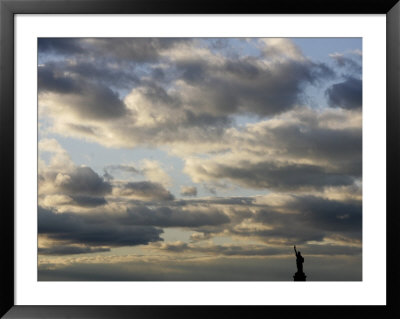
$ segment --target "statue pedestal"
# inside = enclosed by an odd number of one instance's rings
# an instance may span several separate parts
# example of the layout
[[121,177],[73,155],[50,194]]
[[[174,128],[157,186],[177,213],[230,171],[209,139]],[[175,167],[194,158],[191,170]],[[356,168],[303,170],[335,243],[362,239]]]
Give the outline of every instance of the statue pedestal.
[[305,272],[296,272],[294,276],[293,275],[294,281],[306,281],[306,277],[308,277],[303,273]]

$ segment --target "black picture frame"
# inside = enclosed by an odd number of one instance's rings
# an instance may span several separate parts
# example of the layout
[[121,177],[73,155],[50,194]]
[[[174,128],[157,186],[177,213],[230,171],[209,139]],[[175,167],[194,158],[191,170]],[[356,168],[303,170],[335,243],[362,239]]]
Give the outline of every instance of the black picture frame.
[[[399,223],[397,193],[397,184],[399,175],[397,167],[400,160],[398,138],[400,134],[400,67],[399,63],[400,51],[400,0],[294,0],[253,2],[248,0],[236,3],[219,1],[145,0],[0,0],[1,38],[0,115],[0,179],[3,185],[1,194],[2,204],[0,209],[1,225],[0,237],[2,242],[0,285],[0,315],[6,318],[193,318],[216,317],[225,318],[232,315],[243,317],[254,315],[269,316],[270,318],[291,316],[302,317],[322,316],[326,318],[343,318],[367,315],[383,318],[399,317],[398,292],[400,286],[395,246],[400,243],[398,229]],[[387,253],[387,306],[39,306],[15,305],[14,270],[14,159],[14,15],[19,14],[40,14],[144,14],[148,13],[159,14],[274,14],[385,14],[387,23],[386,36],[387,42],[387,103],[386,107],[387,185]]]

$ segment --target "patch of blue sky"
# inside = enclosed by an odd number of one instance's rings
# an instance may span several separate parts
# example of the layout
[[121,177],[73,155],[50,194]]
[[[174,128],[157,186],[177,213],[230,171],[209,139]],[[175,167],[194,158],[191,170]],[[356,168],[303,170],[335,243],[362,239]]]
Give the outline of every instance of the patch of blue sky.
[[51,123],[51,121],[49,117],[43,116],[38,115],[38,136],[39,140],[43,138],[47,137],[48,133],[48,129],[52,126]]
[[170,156],[169,154],[161,149],[137,148],[130,149],[126,148],[114,149],[110,149],[102,146],[96,143],[58,135],[52,136],[57,139],[64,149],[66,149],[75,163],[79,165],[87,165],[95,163],[97,167],[104,167],[109,165],[118,164],[138,163],[144,159],[151,160],[156,160],[162,162],[170,162],[179,158]]
[[315,109],[319,109],[328,107],[326,95],[326,90],[332,85],[341,81],[336,77],[330,80],[326,80],[322,83],[317,83],[314,85],[309,85],[304,88],[301,95],[301,100],[303,103],[305,105]]
[[243,128],[247,126],[249,124],[254,124],[268,119],[268,117],[263,117],[261,120],[260,116],[254,114],[248,113],[246,114],[241,114],[235,115],[231,118],[233,118],[233,123],[239,128]]
[[332,59],[328,55],[335,53],[347,53],[354,52],[357,50],[361,52],[362,50],[362,38],[321,38],[317,38],[309,37],[307,38],[290,38],[294,43],[299,46],[305,56],[309,57],[313,61],[328,62]]
[[[48,132],[48,128],[52,126],[51,125],[49,118],[45,117],[40,117],[38,116],[39,119],[38,124],[37,136],[39,141],[45,138],[53,138],[51,137],[58,139],[54,136],[49,136]],[[38,150],[38,157],[39,155],[41,160],[45,161],[46,164],[49,164],[49,162],[52,156],[52,154],[48,152],[41,152],[40,154]]]

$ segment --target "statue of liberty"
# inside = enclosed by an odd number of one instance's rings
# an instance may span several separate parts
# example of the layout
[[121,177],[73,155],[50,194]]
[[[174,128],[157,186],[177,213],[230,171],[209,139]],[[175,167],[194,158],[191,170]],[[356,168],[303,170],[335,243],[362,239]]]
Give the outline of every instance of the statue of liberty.
[[296,257],[296,261],[297,271],[293,277],[294,279],[294,281],[306,281],[306,276],[303,271],[303,268],[304,258],[299,251],[296,250],[296,246],[294,244],[294,249]]

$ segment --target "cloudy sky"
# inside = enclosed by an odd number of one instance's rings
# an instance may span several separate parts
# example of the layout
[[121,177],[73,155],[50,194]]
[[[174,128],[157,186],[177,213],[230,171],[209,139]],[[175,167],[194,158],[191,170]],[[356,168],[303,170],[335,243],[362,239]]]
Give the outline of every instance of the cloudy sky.
[[358,281],[362,278],[362,43],[359,38],[39,38],[38,43],[38,112],[39,116],[38,221],[38,280],[132,281],[145,280],[168,281],[292,281],[296,268],[293,245],[297,245],[305,259],[304,270],[309,281]]

